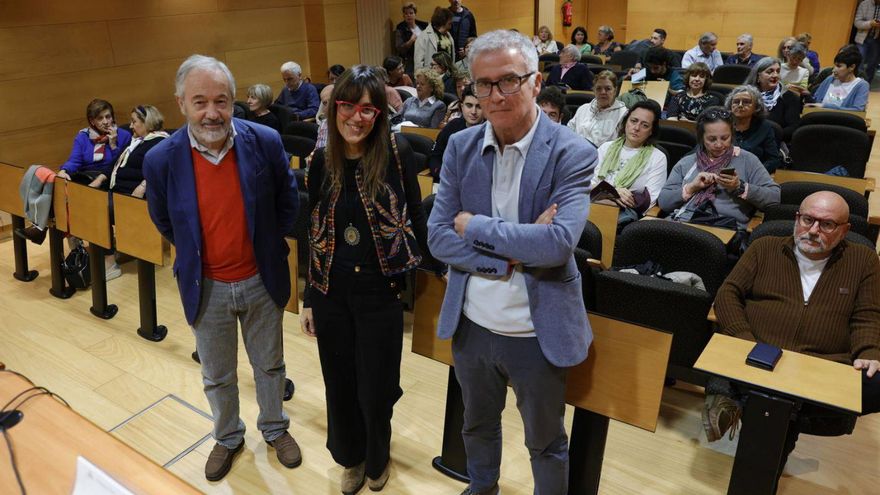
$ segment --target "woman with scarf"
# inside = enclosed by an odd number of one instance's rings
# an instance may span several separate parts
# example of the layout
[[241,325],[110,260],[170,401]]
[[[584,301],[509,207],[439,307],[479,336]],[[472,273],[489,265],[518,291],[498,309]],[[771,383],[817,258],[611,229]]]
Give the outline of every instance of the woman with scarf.
[[400,134],[390,134],[384,83],[370,66],[356,65],[345,72],[335,84],[328,111],[328,139],[326,147],[317,149],[312,156],[307,177],[310,257],[308,279],[300,321],[303,332],[316,338],[326,392],[328,438],[327,445],[334,460],[342,466],[341,492],[354,495],[366,481],[372,491],[381,491],[389,477],[392,408],[402,395],[400,384],[400,364],[403,340],[403,310],[399,295],[407,272],[419,266],[422,252],[426,252],[426,220],[421,207],[421,199],[412,150]]
[[147,185],[142,172],[143,162],[147,152],[170,135],[163,130],[164,118],[157,108],[151,105],[142,105],[134,108],[131,113],[131,127],[134,137],[130,144],[122,153],[116,163],[110,176],[109,183],[110,191],[133,196],[139,198],[144,198]]
[[604,188],[596,186],[604,182],[615,188],[618,198],[612,200],[621,210],[618,223],[623,224],[636,220],[655,204],[666,179],[667,161],[665,154],[652,145],[659,133],[661,109],[658,103],[652,100],[636,102],[619,124],[619,133],[621,137],[603,144],[598,148],[598,170],[592,180],[592,189],[598,194],[593,197],[601,197]]
[[780,186],[774,182],[761,162],[751,152],[734,148],[734,118],[731,112],[721,107],[709,107],[698,117],[696,127],[698,144],[696,153],[685,156],[674,166],[660,194],[658,202],[661,209],[676,220],[745,230],[754,212],[780,202]]
[[88,184],[92,187],[98,187],[109,177],[112,167],[122,152],[128,147],[132,137],[130,132],[117,128],[112,105],[107,101],[100,99],[94,99],[87,105],[87,118],[89,126],[79,131],[76,135],[70,157],[61,167],[57,175],[62,179],[73,180],[75,175],[77,180]]
[[764,57],[755,64],[745,84],[755,86],[761,94],[761,98],[767,111],[767,119],[777,123],[784,129],[784,142],[790,142],[793,132],[798,128],[803,107],[802,101],[798,94],[785,90],[781,83],[781,63],[778,59],[770,57]]

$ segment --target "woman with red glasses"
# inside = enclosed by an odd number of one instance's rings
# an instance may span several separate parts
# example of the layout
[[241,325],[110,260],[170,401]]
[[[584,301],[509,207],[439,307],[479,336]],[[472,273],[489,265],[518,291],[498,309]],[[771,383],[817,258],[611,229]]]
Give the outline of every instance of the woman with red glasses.
[[327,146],[313,152],[307,178],[309,197],[309,275],[300,322],[303,333],[316,338],[326,391],[328,434],[327,446],[336,462],[343,466],[341,492],[348,494],[356,493],[367,479],[372,491],[382,490],[389,476],[392,407],[403,394],[399,384],[403,329],[403,311],[400,296],[405,273],[417,267],[426,248],[426,219],[423,213],[412,151],[403,137],[390,135],[384,83],[373,68],[359,64],[344,72],[334,85],[327,116],[328,127]]

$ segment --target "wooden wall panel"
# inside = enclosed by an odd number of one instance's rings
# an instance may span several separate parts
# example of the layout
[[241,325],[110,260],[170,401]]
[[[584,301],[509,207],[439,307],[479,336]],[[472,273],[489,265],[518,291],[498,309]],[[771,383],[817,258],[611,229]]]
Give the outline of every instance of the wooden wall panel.
[[829,66],[833,65],[833,59],[840,47],[848,43],[855,12],[859,0],[836,0],[833,8],[829,8],[828,0],[799,0],[793,34],[809,32],[813,38],[811,49],[818,52],[822,66]]
[[282,7],[302,6],[305,2],[304,0],[217,0],[217,7],[219,11],[238,10],[262,9]]
[[170,16],[215,11],[217,7],[217,0],[191,0],[183,1],[149,0],[132,1],[126,0],[106,0],[97,4],[93,2],[88,3],[65,0],[42,0],[36,2],[19,1],[0,1],[0,27],[24,26],[77,23],[110,20]]
[[[599,25],[609,25],[615,32],[615,40],[622,43],[628,40],[628,34],[629,28],[627,14],[628,5],[632,0],[609,1],[597,0],[589,0],[587,7],[587,29],[591,43],[596,42]],[[657,26],[651,26],[638,31],[633,31],[633,33],[639,33]],[[664,0],[662,4],[667,5],[674,4],[674,1]],[[647,35],[634,34],[634,36],[640,36],[644,37]],[[646,33],[649,35],[650,31]]]
[[236,77],[237,99],[245,101],[247,88],[253,84],[262,83],[272,87],[273,93],[277,97],[283,86],[280,71],[281,64],[289,60],[297,61],[303,66],[304,76],[315,77],[308,69],[309,54],[306,42],[301,42],[260,48],[229,51],[225,52],[226,63]]
[[19,27],[0,30],[0,80],[17,79],[113,66],[113,51],[106,21],[71,24]]

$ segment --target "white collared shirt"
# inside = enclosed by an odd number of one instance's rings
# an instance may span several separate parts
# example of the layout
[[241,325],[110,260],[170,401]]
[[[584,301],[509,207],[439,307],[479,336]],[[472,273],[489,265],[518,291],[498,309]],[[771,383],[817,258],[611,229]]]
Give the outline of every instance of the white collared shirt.
[[429,107],[433,105],[437,100],[434,96],[430,96],[426,99],[422,100],[418,100],[418,103],[417,101],[419,107]]
[[[517,266],[509,275],[500,278],[474,273],[470,275],[464,301],[463,312],[467,318],[481,326],[501,335],[520,337],[534,337],[535,333],[530,310],[527,288],[521,265]],[[495,152],[492,175],[491,200],[492,204],[492,216],[511,223],[519,223],[519,202],[521,178],[528,152],[540,119],[538,112],[534,123],[528,132],[518,142],[506,145],[502,152],[491,124],[487,122],[483,142],[482,155],[492,148]],[[540,108],[536,106],[536,111],[541,112]]]
[[802,285],[803,296],[803,300],[805,304],[809,301],[811,295],[831,255],[820,260],[813,260],[805,256],[800,250],[795,242],[794,252],[798,263],[800,277]]
[[214,165],[218,165],[233,146],[234,144],[234,138],[237,134],[234,123],[234,120],[230,124],[230,129],[231,129],[226,142],[218,154],[215,155],[211,150],[197,141],[192,131],[191,125],[187,124],[187,131],[191,147],[195,149],[207,160]]

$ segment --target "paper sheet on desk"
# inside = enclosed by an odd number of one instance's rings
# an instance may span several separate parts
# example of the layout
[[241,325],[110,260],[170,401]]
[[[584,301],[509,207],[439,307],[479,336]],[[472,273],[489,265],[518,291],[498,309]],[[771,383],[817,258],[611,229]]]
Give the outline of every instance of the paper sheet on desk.
[[134,493],[112,478],[105,472],[82,456],[78,456],[75,482],[72,495],[134,495]]
[[644,81],[646,78],[646,69],[643,68],[637,72],[632,75],[631,80],[633,84],[635,84]]

